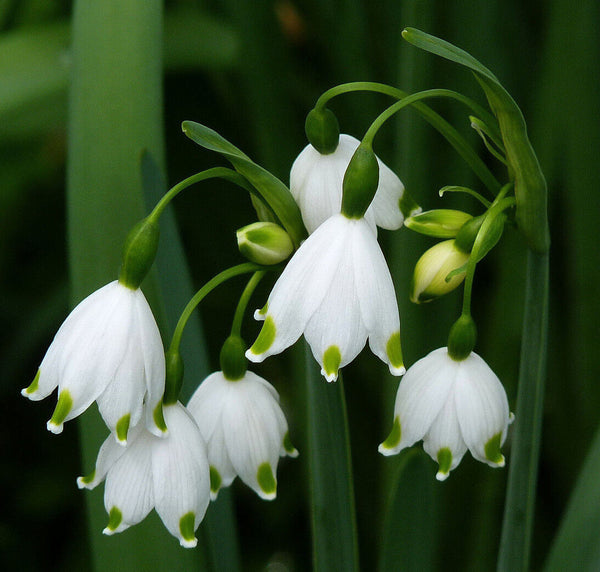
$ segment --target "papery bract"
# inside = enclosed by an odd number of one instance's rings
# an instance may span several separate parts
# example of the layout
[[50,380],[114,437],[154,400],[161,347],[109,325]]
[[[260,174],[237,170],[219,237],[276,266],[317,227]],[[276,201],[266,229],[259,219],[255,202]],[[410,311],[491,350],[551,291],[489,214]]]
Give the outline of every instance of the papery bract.
[[211,476],[211,495],[215,499],[220,488],[229,486],[237,475],[262,498],[266,500],[274,499],[276,495],[276,473],[279,457],[287,455],[295,457],[298,453],[291,443],[288,432],[288,425],[279,403],[278,393],[269,382],[247,370],[241,379],[227,380],[221,371],[211,374],[202,382],[188,403],[188,409],[195,419],[207,444]]
[[447,347],[436,349],[409,368],[399,386],[395,406],[394,426],[388,438],[378,448],[383,455],[393,455],[422,439],[424,448],[431,457],[439,463],[438,480],[444,480],[459,463],[468,448],[473,457],[493,467],[504,467],[505,461],[500,449],[506,438],[508,426],[511,420],[506,393],[499,379],[480,356],[473,352],[463,360],[455,361],[448,355]]
[[109,523],[103,532],[111,536],[141,522],[154,507],[169,531],[185,547],[194,547],[197,543],[194,533],[204,516],[210,499],[209,470],[205,444],[198,427],[190,414],[180,402],[163,407],[165,421],[169,430],[167,437],[158,438],[139,425],[132,429],[130,439],[126,447],[119,447],[110,436],[102,446],[99,452],[95,470],[91,475],[77,478],[78,487],[92,489],[106,479],[104,498],[105,509],[109,514]]
[[138,423],[145,404],[148,429],[158,436],[165,431],[159,408],[164,391],[165,375],[164,352],[160,334],[150,308],[141,290],[128,288],[117,281],[113,281],[91,294],[76,306],[61,326],[41,363],[35,381],[21,393],[33,401],[42,400],[58,386],[58,404],[47,428],[54,433],[62,432],[64,422],[77,417],[96,400],[103,419],[121,444],[126,444],[128,428]]
[[391,374],[402,375],[404,371],[401,352],[398,309],[393,283],[384,256],[370,227],[365,219],[349,219],[340,213],[326,220],[301,246],[291,259],[273,288],[265,308],[255,313],[256,319],[265,319],[258,339],[246,353],[246,357],[253,362],[261,362],[268,356],[279,353],[294,343],[303,333],[322,369],[322,373],[329,382],[337,379],[339,369],[352,361],[363,348],[368,337],[371,351],[389,365]]

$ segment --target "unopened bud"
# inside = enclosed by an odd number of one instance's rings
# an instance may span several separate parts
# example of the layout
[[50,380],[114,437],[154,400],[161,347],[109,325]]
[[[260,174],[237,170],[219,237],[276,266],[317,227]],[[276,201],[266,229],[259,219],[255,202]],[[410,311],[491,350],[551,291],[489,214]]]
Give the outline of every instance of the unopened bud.
[[464,279],[466,270],[454,274],[448,279],[449,275],[454,271],[463,267],[469,259],[469,254],[456,247],[455,240],[448,240],[439,243],[427,250],[420,258],[415,267],[411,289],[410,300],[415,303],[423,303],[444,295],[458,287]]
[[289,235],[282,227],[275,223],[269,222],[256,222],[241,228],[236,232],[238,247],[241,254],[251,261],[263,265],[272,265],[277,264],[287,259],[293,251],[293,244]]
[[407,218],[404,223],[406,227],[418,233],[439,238],[452,238],[456,237],[460,230],[466,222],[473,218],[471,215],[462,211],[449,209],[438,209],[420,213]]

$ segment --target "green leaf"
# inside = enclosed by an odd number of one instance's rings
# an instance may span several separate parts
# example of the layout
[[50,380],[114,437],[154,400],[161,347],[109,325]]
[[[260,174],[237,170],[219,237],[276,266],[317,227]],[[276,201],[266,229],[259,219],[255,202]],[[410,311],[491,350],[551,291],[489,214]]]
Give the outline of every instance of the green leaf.
[[350,572],[359,570],[358,551],[351,458],[346,406],[341,375],[336,382],[327,383],[320,374],[310,350],[307,345],[305,348],[308,418],[310,486],[313,546],[313,569],[317,572],[336,570]]
[[386,513],[382,537],[380,568],[381,572],[409,571],[426,572],[433,569],[436,544],[436,521],[434,480],[430,461],[422,450],[412,449],[403,453],[393,482]]
[[257,190],[262,198],[271,208],[292,239],[296,248],[307,235],[302,220],[300,211],[289,190],[280,180],[265,169],[255,163],[236,147],[213,130],[198,123],[190,121],[183,121],[182,128],[184,133],[198,145],[221,154],[229,160],[237,171],[247,179]]
[[584,466],[579,476],[560,527],[555,539],[544,570],[548,572],[556,572],[574,569],[574,562],[578,571],[594,571],[600,569],[600,510],[600,488],[598,484],[598,475],[600,475],[600,428],[589,450]]
[[515,184],[515,193],[517,201],[517,222],[527,241],[529,247],[537,253],[546,253],[549,248],[549,232],[547,218],[547,189],[545,179],[534,151],[528,139],[526,125],[521,111],[510,95],[503,87],[493,73],[467,52],[441,39],[412,28],[407,28],[402,32],[403,38],[417,47],[469,68],[474,72],[486,95],[491,108],[498,119],[509,166],[509,173]]

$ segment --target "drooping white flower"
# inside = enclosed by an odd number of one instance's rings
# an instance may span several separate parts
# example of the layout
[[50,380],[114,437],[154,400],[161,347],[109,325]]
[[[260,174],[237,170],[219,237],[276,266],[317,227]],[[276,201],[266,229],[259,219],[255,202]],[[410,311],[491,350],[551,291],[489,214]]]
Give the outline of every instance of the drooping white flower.
[[499,379],[480,356],[472,352],[464,360],[456,361],[449,356],[447,347],[436,349],[409,368],[400,384],[396,398],[394,424],[390,435],[378,448],[383,455],[392,455],[422,439],[425,451],[440,465],[436,478],[444,481],[452,470],[457,466],[468,448],[475,459],[494,467],[502,467],[506,463],[500,449],[505,440],[508,426],[512,420],[505,391]]
[[228,487],[237,475],[263,499],[272,500],[276,495],[276,473],[279,456],[297,457],[298,453],[290,441],[287,422],[279,403],[279,396],[273,385],[249,370],[238,380],[228,380],[221,371],[211,374],[202,382],[188,403],[188,409],[195,419],[207,444],[211,478],[211,497],[215,499],[221,487]]
[[[290,190],[300,208],[305,226],[310,233],[331,216],[340,212],[342,197],[342,185],[345,172],[360,142],[350,135],[341,134],[336,150],[329,154],[321,154],[311,144],[307,145],[293,163],[290,175]],[[404,185],[391,169],[378,159],[379,169],[379,183],[374,200],[364,216],[371,225],[393,230],[401,228],[404,218],[399,204],[404,192]]]
[[22,390],[23,395],[35,401],[45,398],[58,386],[58,404],[47,426],[54,433],[62,432],[64,422],[77,417],[96,400],[102,417],[119,442],[125,445],[129,427],[138,424],[145,403],[148,429],[157,435],[162,435],[164,428],[159,414],[155,416],[164,392],[165,374],[164,351],[159,331],[149,306],[141,290],[128,288],[117,281],[113,281],[91,294],[76,306],[61,326],[41,363],[35,381],[27,388]]
[[194,547],[197,543],[194,533],[204,516],[210,499],[209,470],[205,444],[197,425],[191,415],[180,402],[163,406],[164,418],[169,430],[167,437],[159,438],[150,433],[141,424],[130,430],[130,438],[126,447],[120,447],[110,436],[103,444],[99,452],[95,471],[91,474],[77,479],[78,488],[93,489],[105,479],[104,505],[109,515],[109,522],[103,533],[109,535],[120,532],[142,521],[154,507],[170,534],[178,538],[182,547]]
[[388,365],[392,374],[401,376],[404,372],[400,342],[398,307],[393,284],[387,264],[375,236],[364,218],[350,219],[340,213],[326,220],[301,246],[291,259],[276,283],[264,308],[254,314],[256,319],[265,319],[258,338],[245,355],[250,361],[261,362],[268,356],[279,353],[294,343],[303,333],[322,369],[322,373],[328,381],[336,381],[339,368],[351,362],[363,348],[368,337],[371,351]]

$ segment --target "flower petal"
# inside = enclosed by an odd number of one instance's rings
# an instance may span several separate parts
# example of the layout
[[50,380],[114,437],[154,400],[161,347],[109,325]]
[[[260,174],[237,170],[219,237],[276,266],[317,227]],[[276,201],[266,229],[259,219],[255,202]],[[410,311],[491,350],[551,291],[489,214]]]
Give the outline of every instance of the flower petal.
[[457,413],[464,441],[475,458],[493,467],[504,466],[504,458],[500,453],[499,448],[504,442],[509,422],[509,411],[507,397],[503,386],[499,379],[480,356],[473,352],[466,359],[459,363],[461,367],[456,382],[455,396]]
[[169,428],[169,435],[161,439],[154,438],[152,454],[152,479],[155,495],[155,508],[169,532],[179,540],[183,547],[194,547],[196,543],[194,532],[202,520],[209,504],[210,485],[209,468],[203,439],[193,418],[181,403],[164,406],[163,410],[166,423]]
[[375,195],[370,207],[373,213],[375,222],[379,227],[391,230],[396,230],[402,226],[404,218],[399,206],[400,200],[404,192],[404,186],[396,174],[380,160],[378,158],[379,172],[379,184]]

